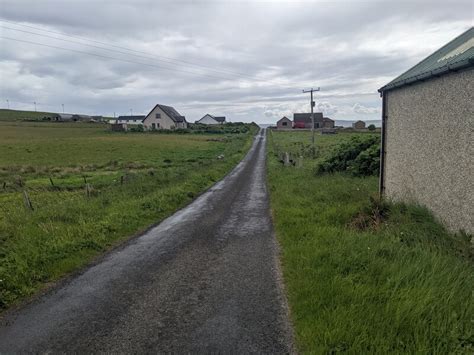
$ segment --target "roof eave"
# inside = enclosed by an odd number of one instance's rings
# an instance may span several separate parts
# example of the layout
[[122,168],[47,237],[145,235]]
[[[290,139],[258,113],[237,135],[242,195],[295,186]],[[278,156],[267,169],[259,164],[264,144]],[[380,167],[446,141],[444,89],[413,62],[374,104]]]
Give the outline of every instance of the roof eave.
[[390,84],[388,84],[379,89],[378,91],[381,95],[384,92],[394,89],[414,84],[414,83],[424,81],[428,79],[435,78],[450,72],[456,72],[465,69],[467,69],[474,66],[474,58],[467,58],[467,59],[453,63],[437,69],[412,77]]

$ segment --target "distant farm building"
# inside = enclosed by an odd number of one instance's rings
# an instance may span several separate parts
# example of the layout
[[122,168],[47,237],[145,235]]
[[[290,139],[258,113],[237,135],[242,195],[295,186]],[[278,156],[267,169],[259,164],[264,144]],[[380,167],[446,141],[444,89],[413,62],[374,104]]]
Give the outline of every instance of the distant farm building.
[[382,110],[382,138],[380,190],[388,199],[418,203],[426,206],[453,231],[463,230],[470,234],[474,233],[474,165],[473,160],[474,94],[474,26],[380,89],[383,101]]
[[130,115],[126,116],[120,116],[116,119],[115,123],[117,124],[136,125],[143,125],[143,121],[145,117],[144,115]]
[[72,121],[73,119],[73,114],[57,113],[59,114],[53,114],[47,117],[49,120],[54,121],[61,122],[65,122]]
[[46,121],[61,122],[102,122],[104,121],[103,116],[93,116],[81,114],[76,114],[56,113],[52,113],[46,115],[42,117],[42,120]]
[[93,122],[98,120],[92,116],[81,114],[73,114],[57,113],[47,116],[43,118],[46,119],[53,121],[60,122]]
[[224,116],[215,116],[208,114],[207,114],[204,116],[199,120],[194,123],[212,125],[222,124],[226,123],[226,117]]
[[143,124],[146,129],[168,129],[187,128],[188,124],[184,116],[180,115],[173,107],[157,104],[143,120]]
[[[311,113],[294,113],[293,122],[293,128],[301,128],[312,129],[312,124]],[[314,128],[318,129],[319,128],[334,128],[335,123],[332,119],[323,116],[322,112],[314,112]]]
[[360,130],[358,129],[365,129],[366,127],[366,123],[363,121],[359,120],[357,121],[352,124],[352,128]]
[[290,119],[285,116],[283,117],[277,121],[277,129],[288,129],[292,128],[293,124],[293,123]]

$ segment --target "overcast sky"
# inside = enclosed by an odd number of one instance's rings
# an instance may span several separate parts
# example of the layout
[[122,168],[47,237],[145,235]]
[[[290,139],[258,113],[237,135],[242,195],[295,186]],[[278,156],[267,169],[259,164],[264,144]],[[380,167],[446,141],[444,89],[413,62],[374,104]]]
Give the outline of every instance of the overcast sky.
[[309,96],[300,92],[305,88],[321,86],[321,91],[315,95],[317,108],[331,118],[347,120],[380,118],[381,101],[377,92],[379,88],[473,25],[474,19],[474,1],[341,1],[237,1],[77,0],[0,0],[0,79],[0,106],[18,109],[33,109],[36,100],[38,110],[61,112],[63,103],[66,112],[109,115],[140,114],[145,114],[157,103],[172,105],[192,123],[206,113],[226,116],[232,121],[274,122],[282,116],[309,110]]

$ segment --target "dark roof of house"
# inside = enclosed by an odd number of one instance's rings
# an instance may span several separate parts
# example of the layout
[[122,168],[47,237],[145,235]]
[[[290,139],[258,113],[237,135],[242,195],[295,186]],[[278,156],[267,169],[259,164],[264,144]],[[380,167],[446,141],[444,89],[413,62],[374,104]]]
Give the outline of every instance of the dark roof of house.
[[285,116],[283,117],[276,122],[279,122],[283,120],[287,120],[291,122],[291,120],[287,117]]
[[158,107],[175,122],[184,122],[186,121],[185,117],[179,114],[173,107],[159,104],[158,104],[154,107]]
[[215,121],[220,122],[225,122],[226,118],[225,116],[214,116],[210,114],[207,114],[203,116],[199,121],[205,117],[208,116],[215,120]]
[[[312,122],[311,117],[311,113],[294,113],[294,121],[295,123],[300,122],[310,123]],[[314,112],[314,120],[317,121],[323,121],[323,114],[320,112]]]
[[407,71],[396,78],[378,90],[382,92],[414,83],[420,81],[439,76],[449,72],[467,68],[474,66],[474,26],[438,50]]
[[331,122],[335,121],[333,120],[328,117],[323,117],[323,121],[333,121]]
[[116,119],[119,120],[142,120],[146,117],[143,115],[129,115],[127,116],[120,116]]

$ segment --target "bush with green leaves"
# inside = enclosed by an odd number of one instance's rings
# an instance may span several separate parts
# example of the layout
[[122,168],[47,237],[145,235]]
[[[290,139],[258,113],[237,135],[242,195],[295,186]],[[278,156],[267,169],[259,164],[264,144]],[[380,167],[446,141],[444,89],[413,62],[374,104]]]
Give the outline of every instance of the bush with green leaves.
[[316,174],[339,172],[348,172],[355,176],[360,176],[379,175],[380,138],[377,136],[360,136],[352,137],[349,141],[341,143],[322,161],[316,166]]
[[130,129],[131,132],[144,132],[144,128],[143,125],[139,124],[141,125],[132,126]]
[[370,131],[374,131],[376,128],[374,124],[370,124],[368,127],[369,132]]

